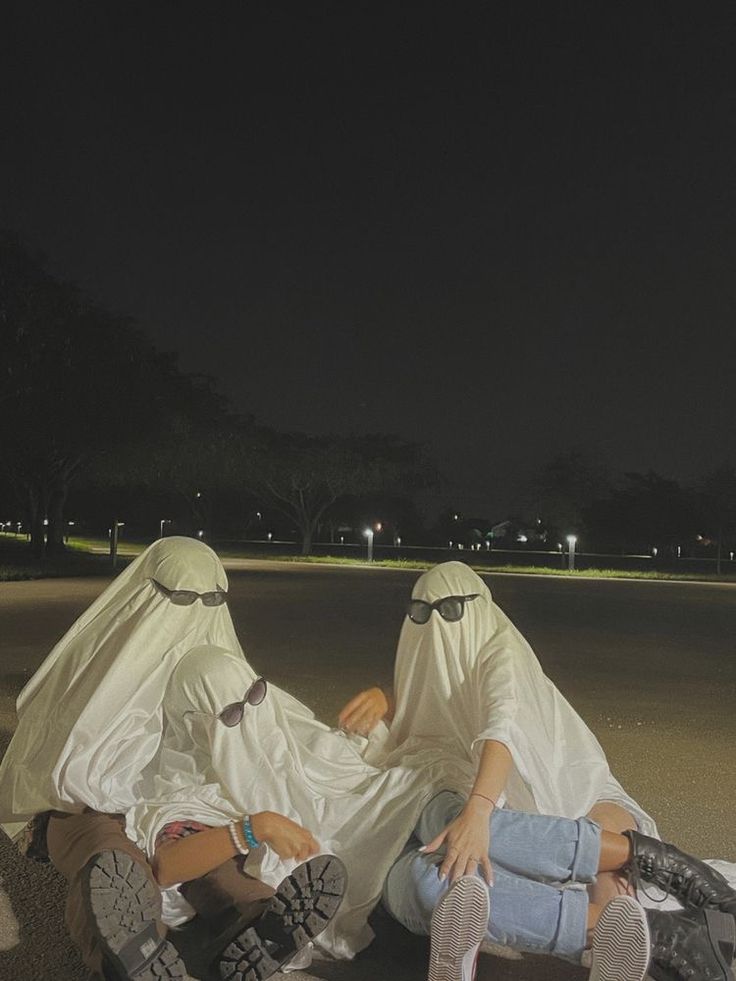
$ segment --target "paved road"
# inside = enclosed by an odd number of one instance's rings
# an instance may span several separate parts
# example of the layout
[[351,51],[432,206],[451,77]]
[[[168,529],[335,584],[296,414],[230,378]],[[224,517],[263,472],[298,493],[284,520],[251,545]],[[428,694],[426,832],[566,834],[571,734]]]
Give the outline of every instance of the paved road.
[[[733,708],[736,691],[736,587],[705,584],[576,580],[495,575],[487,578],[495,596],[532,643],[546,670],[600,738],[622,783],[658,818],[662,832],[698,854],[736,860],[732,815],[736,794],[736,723]],[[310,704],[329,723],[349,694],[366,684],[389,680],[403,606],[417,573],[375,568],[337,568],[242,561],[229,563],[232,613],[247,654],[254,667]],[[19,861],[3,840],[0,849],[3,884],[19,924],[21,942],[14,946],[13,921],[0,894],[0,951],[0,981],[83,981],[86,975],[65,936],[61,918],[64,890],[55,872]],[[61,633],[104,587],[104,581],[82,579],[0,584],[0,749],[12,732],[14,696]],[[423,981],[427,944],[381,919],[376,924],[379,942],[354,963],[321,963],[291,979]],[[579,969],[541,957],[506,963],[486,955],[481,958],[478,981],[560,981],[585,977]]]

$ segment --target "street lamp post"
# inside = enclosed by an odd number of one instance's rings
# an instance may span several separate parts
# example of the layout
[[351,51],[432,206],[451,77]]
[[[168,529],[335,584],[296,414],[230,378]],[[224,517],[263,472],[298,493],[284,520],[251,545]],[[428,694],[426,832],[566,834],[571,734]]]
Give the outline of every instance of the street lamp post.
[[570,571],[573,571],[575,567],[575,549],[577,538],[575,535],[568,535],[566,539],[569,545],[568,560],[568,567]]
[[110,549],[111,565],[113,570],[116,568],[118,547],[119,529],[124,527],[125,522],[120,522],[115,519],[112,524],[110,542]]
[[367,528],[364,532],[364,534],[367,539],[367,560],[369,563],[373,561],[373,546],[374,532],[372,528]]
[[160,519],[160,538],[164,538],[165,526],[172,523],[172,519]]

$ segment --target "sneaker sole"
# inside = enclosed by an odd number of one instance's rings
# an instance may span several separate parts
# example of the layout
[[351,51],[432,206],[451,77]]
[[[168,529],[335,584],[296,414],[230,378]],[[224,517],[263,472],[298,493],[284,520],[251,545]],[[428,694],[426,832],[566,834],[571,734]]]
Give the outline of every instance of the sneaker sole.
[[162,979],[187,978],[187,970],[174,946],[159,936],[157,925],[161,911],[161,892],[148,878],[140,865],[124,852],[112,850],[100,853],[92,858],[86,868],[87,889],[85,897],[103,952],[106,973],[118,981],[158,981]]
[[650,932],[645,910],[630,896],[621,896],[613,899],[602,910],[593,935],[591,972],[588,981],[642,981],[646,978],[651,949]]
[[219,955],[219,974],[222,981],[263,981],[282,968],[295,954],[324,930],[338,911],[347,886],[347,873],[342,862],[334,856],[319,856],[297,867],[280,884],[257,923],[243,931]]
[[488,889],[477,876],[461,876],[443,897],[433,911],[430,929],[430,953],[428,981],[472,981],[479,948],[486,935],[490,911]]

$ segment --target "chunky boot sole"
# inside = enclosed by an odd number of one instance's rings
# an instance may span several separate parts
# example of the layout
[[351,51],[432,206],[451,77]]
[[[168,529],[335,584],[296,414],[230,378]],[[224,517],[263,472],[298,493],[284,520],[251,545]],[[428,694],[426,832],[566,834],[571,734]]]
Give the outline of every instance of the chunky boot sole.
[[645,910],[631,897],[619,896],[610,901],[601,912],[593,934],[591,970],[588,981],[644,981],[650,960],[651,943],[650,932]]
[[338,911],[347,886],[347,874],[343,863],[334,856],[319,856],[294,869],[281,883],[258,921],[235,938],[218,957],[219,977],[225,981],[263,981],[282,968],[295,954],[324,930]]
[[174,946],[160,937],[157,928],[161,912],[160,890],[150,881],[139,864],[123,851],[111,850],[93,856],[84,872],[86,884],[85,899],[93,920],[104,956],[106,977],[112,981],[160,981],[164,979],[187,978],[187,970]]
[[430,929],[430,953],[428,981],[470,981],[474,978],[479,948],[486,935],[489,917],[489,896],[487,887],[477,876],[461,876],[442,898],[433,911]]
[[733,915],[713,910],[705,910],[705,917],[709,938],[712,945],[714,954],[719,965],[723,972],[722,981],[734,981],[734,974],[732,968],[732,962],[736,940],[736,920]]

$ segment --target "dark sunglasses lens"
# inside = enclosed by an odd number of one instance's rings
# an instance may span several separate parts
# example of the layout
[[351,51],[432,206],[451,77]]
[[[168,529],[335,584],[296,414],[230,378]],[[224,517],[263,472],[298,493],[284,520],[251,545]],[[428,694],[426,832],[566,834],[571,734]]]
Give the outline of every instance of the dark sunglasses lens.
[[198,596],[196,592],[185,590],[173,590],[168,595],[169,599],[174,605],[185,606],[192,605],[197,600]]
[[254,706],[259,705],[264,699],[266,695],[267,687],[266,681],[262,678],[256,680],[250,689],[247,696],[247,701],[249,705]]
[[414,623],[421,624],[427,623],[430,617],[432,608],[429,603],[419,600],[411,600],[407,609],[407,614]]
[[218,717],[223,724],[227,727],[234,727],[240,724],[242,720],[244,712],[244,706],[242,701],[227,705],[219,714]]
[[457,622],[462,618],[464,610],[464,599],[455,597],[449,597],[440,601],[438,605],[438,611],[444,620],[448,622]]
[[202,594],[201,597],[203,605],[209,607],[219,606],[225,603],[227,596],[226,592],[220,590]]

